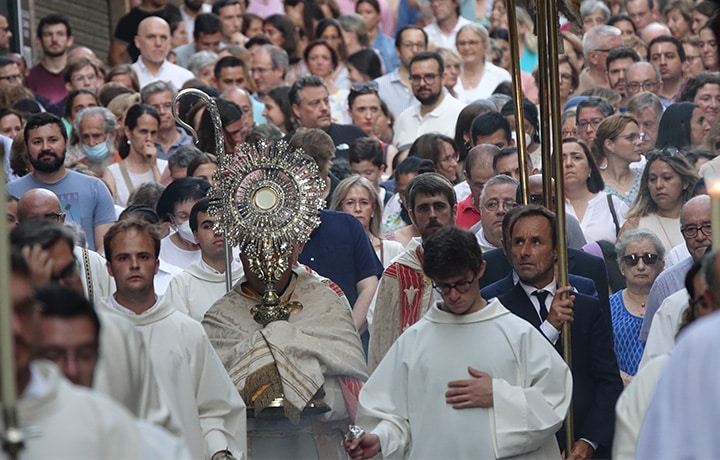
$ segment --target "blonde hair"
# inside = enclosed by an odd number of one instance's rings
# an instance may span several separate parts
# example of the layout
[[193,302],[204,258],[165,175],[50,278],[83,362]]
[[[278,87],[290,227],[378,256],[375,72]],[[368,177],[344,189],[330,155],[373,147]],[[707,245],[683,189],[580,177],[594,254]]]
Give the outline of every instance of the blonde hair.
[[522,7],[516,7],[516,14],[517,18],[526,28],[526,32],[522,38],[524,45],[527,49],[534,53],[538,52],[538,40],[533,31],[534,27],[534,23],[528,12]]
[[358,187],[363,188],[368,191],[370,198],[373,202],[373,214],[370,219],[369,224],[369,232],[377,238],[382,239],[380,231],[380,221],[382,217],[383,207],[378,193],[372,183],[364,177],[357,175],[351,175],[341,181],[335,188],[330,205],[331,210],[343,212],[342,203],[349,191],[354,187]]

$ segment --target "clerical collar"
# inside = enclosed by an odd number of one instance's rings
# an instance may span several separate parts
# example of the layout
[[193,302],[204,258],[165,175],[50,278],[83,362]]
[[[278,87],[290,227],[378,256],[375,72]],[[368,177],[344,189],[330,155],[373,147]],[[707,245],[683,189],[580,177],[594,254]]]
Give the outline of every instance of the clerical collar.
[[160,302],[157,295],[155,295],[155,303],[148,309],[140,314],[135,313],[134,311],[127,308],[118,303],[116,299],[117,292],[110,296],[110,305],[115,309],[124,314],[131,316],[140,316],[149,314],[159,307]]
[[[213,267],[206,263],[201,256],[200,262],[199,260],[199,265],[202,270],[212,274],[223,275],[224,273],[217,270]],[[231,271],[235,271],[235,270],[239,269],[240,265],[234,258],[231,262]]]

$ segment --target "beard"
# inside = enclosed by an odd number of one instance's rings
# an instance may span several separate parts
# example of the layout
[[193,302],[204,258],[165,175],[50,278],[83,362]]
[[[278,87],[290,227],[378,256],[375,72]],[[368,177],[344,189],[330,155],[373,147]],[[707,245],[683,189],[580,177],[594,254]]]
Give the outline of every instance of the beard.
[[197,12],[201,10],[203,3],[202,1],[192,0],[184,0],[184,4],[188,10],[192,11],[193,12]]
[[440,98],[441,92],[436,92],[438,93],[431,93],[426,96],[422,96],[418,94],[415,95],[416,99],[423,105],[431,105],[435,103]]
[[[29,155],[30,162],[35,170],[46,173],[52,173],[58,171],[62,166],[65,160],[65,155],[63,152],[62,156],[57,155],[54,151],[48,150],[39,153],[36,159]],[[47,161],[40,159],[44,156],[50,156],[53,158],[51,161]]]

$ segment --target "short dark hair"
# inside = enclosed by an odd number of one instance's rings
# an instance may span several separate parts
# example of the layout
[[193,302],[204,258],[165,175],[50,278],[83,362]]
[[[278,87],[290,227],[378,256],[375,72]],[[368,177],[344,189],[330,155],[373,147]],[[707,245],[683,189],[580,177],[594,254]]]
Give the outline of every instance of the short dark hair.
[[93,325],[96,344],[99,342],[99,336],[101,325],[98,316],[92,303],[81,293],[57,284],[51,284],[41,287],[36,293],[36,299],[42,304],[41,315],[44,317],[48,317],[68,319],[83,317],[87,318]]
[[193,232],[197,232],[199,227],[199,223],[197,217],[200,212],[207,213],[209,208],[211,204],[211,200],[207,197],[201,199],[194,204],[191,210],[189,218],[189,223],[190,227]]
[[293,105],[300,105],[302,98],[302,90],[308,87],[323,87],[327,89],[327,86],[321,77],[310,75],[299,78],[293,83],[288,94],[288,98],[292,106]]
[[220,15],[220,10],[225,7],[230,6],[236,5],[240,5],[240,2],[237,0],[215,0],[212,6],[212,10],[211,10],[213,14]]
[[53,124],[58,127],[65,141],[67,142],[68,136],[63,122],[60,117],[48,112],[40,112],[29,117],[24,128],[23,133],[26,146],[27,147],[30,131],[47,125]]
[[473,121],[471,127],[471,139],[474,144],[478,136],[487,136],[492,134],[499,130],[503,130],[506,142],[510,142],[512,138],[512,130],[508,121],[500,112],[487,112],[476,117]]
[[98,98],[96,93],[90,90],[83,88],[73,90],[69,93],[65,101],[64,110],[64,115],[66,119],[70,119],[72,114],[72,109],[75,99],[76,98],[81,95],[88,95],[93,97],[98,105],[100,105]]
[[400,50],[402,38],[404,32],[410,30],[416,30],[422,32],[424,38],[424,42],[426,49],[428,44],[428,36],[426,32],[420,27],[416,25],[405,25],[396,32],[395,39],[395,48]]
[[143,220],[153,225],[157,225],[161,223],[158,215],[152,208],[147,205],[141,204],[134,204],[125,208],[118,217],[118,221],[122,220],[131,219],[131,218]]
[[4,56],[0,56],[0,69],[1,69],[9,65],[17,65],[17,63],[15,61]]
[[201,33],[208,35],[210,35],[222,32],[222,22],[218,15],[210,13],[200,13],[195,17],[193,35],[195,40],[199,39]]
[[55,13],[46,16],[42,18],[38,24],[36,32],[37,38],[41,39],[45,27],[47,26],[61,24],[65,25],[66,29],[67,36],[70,37],[72,36],[72,30],[70,25],[70,21],[68,17],[62,14]]
[[193,177],[188,177],[172,181],[165,189],[159,199],[157,205],[157,213],[163,222],[170,222],[170,215],[174,214],[175,206],[186,201],[196,201],[206,196],[211,186],[208,182],[202,179]]
[[694,102],[694,98],[699,90],[706,85],[713,84],[720,86],[720,76],[713,72],[703,72],[693,77],[689,78],[680,96],[680,101]]
[[134,229],[151,237],[153,241],[155,259],[159,258],[161,236],[155,225],[141,219],[135,218],[129,218],[117,222],[108,230],[104,236],[104,249],[107,262],[112,262],[112,242],[115,237],[132,229]]
[[447,226],[439,229],[423,241],[423,259],[422,266],[424,274],[433,280],[444,279],[465,274],[469,270],[475,274],[481,267],[483,263],[482,251],[474,234],[467,230],[453,226]]
[[247,74],[247,67],[244,61],[234,56],[227,56],[222,58],[217,61],[214,67],[214,77],[219,80],[221,72],[223,68],[227,68],[242,67]]
[[[493,157],[493,170],[497,175],[497,163],[503,158],[511,156],[517,156],[518,148],[513,146],[514,147],[507,147],[496,152]],[[529,160],[529,155],[528,158]]]
[[415,199],[418,194],[423,194],[432,196],[439,195],[444,195],[451,207],[455,206],[457,202],[455,193],[452,185],[448,179],[438,173],[432,172],[428,173],[419,174],[411,180],[406,189],[407,204],[406,206],[408,210],[414,210]]
[[554,249],[557,245],[557,224],[555,214],[542,206],[532,205],[522,205],[516,207],[517,211],[506,214],[503,220],[503,228],[505,228],[507,223],[508,232],[507,236],[511,237],[515,227],[521,219],[529,217],[543,217],[549,222],[550,226],[552,245]]
[[650,41],[647,48],[647,55],[646,59],[650,62],[651,54],[651,50],[653,45],[657,43],[672,43],[675,47],[681,62],[685,62],[686,58],[684,48],[681,42],[677,39],[671,36],[658,36]]
[[626,46],[622,46],[610,50],[606,58],[606,65],[608,68],[610,64],[616,60],[623,59],[630,59],[634,62],[638,62],[642,60],[642,58],[637,51],[632,48]]
[[385,157],[382,145],[379,140],[367,137],[363,137],[355,140],[350,147],[348,155],[350,164],[367,160],[379,168],[385,165]]
[[438,64],[438,73],[441,74],[444,72],[444,61],[441,55],[435,52],[427,51],[423,51],[413,56],[408,66],[408,69],[411,68],[414,63],[421,61],[431,60],[435,60]]

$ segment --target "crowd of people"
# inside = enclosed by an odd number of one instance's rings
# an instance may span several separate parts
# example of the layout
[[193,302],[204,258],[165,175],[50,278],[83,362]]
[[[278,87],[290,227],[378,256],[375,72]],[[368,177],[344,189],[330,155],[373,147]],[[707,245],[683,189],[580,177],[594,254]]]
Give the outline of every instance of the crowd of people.
[[[503,458],[710,458],[720,455],[720,446],[708,430],[720,416],[715,406],[696,401],[717,380],[693,379],[689,394],[685,378],[715,369],[691,354],[718,337],[707,332],[717,318],[690,324],[720,308],[720,257],[711,249],[710,182],[720,171],[720,59],[713,26],[717,8],[713,0],[583,0],[581,27],[560,16],[559,82],[548,82],[538,72],[538,43],[529,11],[516,7],[518,37],[509,36],[506,0],[184,0],[179,7],[164,0],[141,0],[117,22],[109,51],[75,44],[70,19],[57,12],[37,20],[38,61],[32,64],[10,47],[8,19],[0,15],[0,135],[11,243],[11,289],[20,420],[43,430],[24,446],[32,457],[143,458],[169,454],[179,458]],[[260,324],[252,316],[267,287],[254,264],[236,247],[228,255],[209,193],[223,178],[218,155],[236,155],[246,146],[278,145],[317,163],[324,206],[308,242],[295,246],[274,286],[281,303],[292,311],[289,319]],[[561,172],[543,162],[539,90],[557,83],[561,102]],[[557,216],[546,208],[542,177],[563,177],[569,286],[557,285]],[[519,46],[522,101],[514,102],[510,45]],[[175,96],[188,87],[201,90],[216,103],[220,125],[198,95]],[[572,334],[572,365],[562,361],[563,325]],[[573,410],[574,440],[567,446],[562,421]],[[528,177],[528,204],[523,204],[520,175]],[[525,138],[524,163],[519,159],[517,136]],[[695,414],[706,426],[693,432]],[[525,126],[515,125],[521,106]]]

